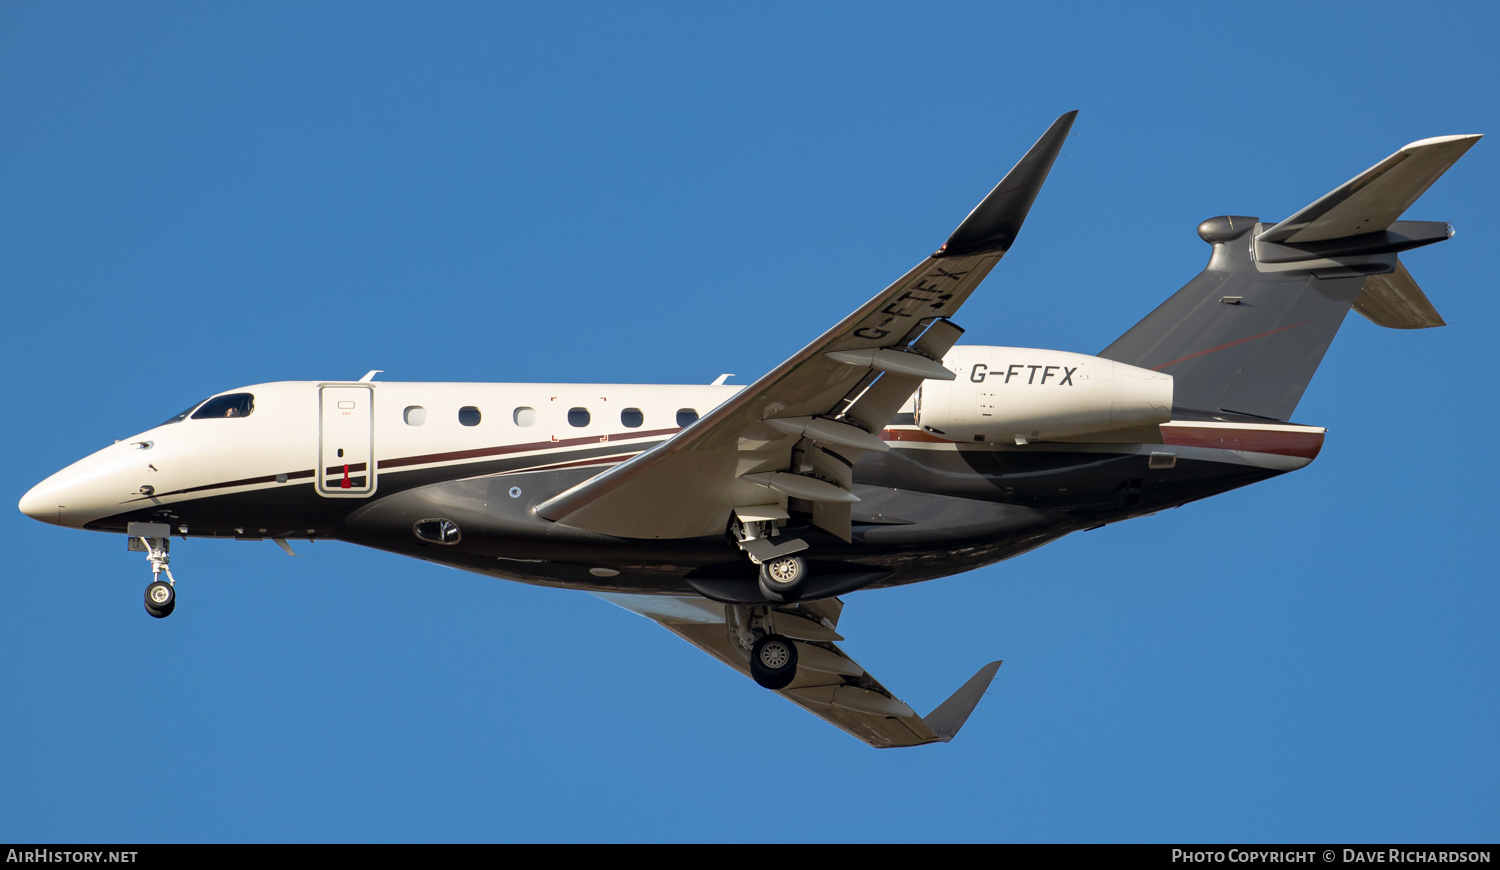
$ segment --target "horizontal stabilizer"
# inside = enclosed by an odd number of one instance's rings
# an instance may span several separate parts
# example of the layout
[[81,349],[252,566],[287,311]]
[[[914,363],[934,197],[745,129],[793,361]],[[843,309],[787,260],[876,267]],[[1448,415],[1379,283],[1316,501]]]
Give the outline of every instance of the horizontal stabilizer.
[[1258,236],[1257,241],[1292,244],[1331,240],[1385,230],[1394,222],[1482,136],[1474,134],[1431,138],[1412,143]]
[[1352,307],[1373,323],[1383,327],[1399,329],[1415,329],[1445,326],[1446,324],[1402,263],[1398,259],[1394,273],[1373,275],[1365,279],[1361,292]]
[[923,719],[942,742],[951,741],[965,723],[990,685],[1002,662],[996,661],[984,666],[951,696]]

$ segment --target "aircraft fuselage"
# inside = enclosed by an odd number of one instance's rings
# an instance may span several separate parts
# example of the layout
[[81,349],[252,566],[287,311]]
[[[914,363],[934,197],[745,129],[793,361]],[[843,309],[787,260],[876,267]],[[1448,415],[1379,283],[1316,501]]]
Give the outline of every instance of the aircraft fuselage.
[[[21,502],[22,511],[49,524],[122,533],[130,522],[166,523],[179,537],[342,540],[512,580],[590,590],[692,594],[684,578],[694,571],[746,564],[730,535],[655,541],[612,537],[554,523],[535,514],[535,505],[665,440],[743,388],[739,386],[354,382],[283,382],[255,385],[221,394],[178,418],[102,449],[36,485]],[[912,413],[919,396],[880,435],[891,450],[862,456],[855,467],[850,542],[796,519],[785,531],[807,540],[818,559],[877,568],[889,574],[873,587],[917,582],[998,562],[1075,531],[1172,507],[1304,466],[1322,446],[1321,428],[1178,418],[1160,426],[1160,444],[1078,440],[1040,443],[958,442],[918,427]]]

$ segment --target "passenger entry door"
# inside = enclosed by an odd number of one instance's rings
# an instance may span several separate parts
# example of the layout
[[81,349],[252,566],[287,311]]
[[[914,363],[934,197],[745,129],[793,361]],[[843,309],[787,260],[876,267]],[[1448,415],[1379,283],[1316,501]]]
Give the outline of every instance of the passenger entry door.
[[376,483],[373,447],[373,387],[362,385],[325,385],[320,387],[319,461],[316,487],[319,494],[328,497],[364,497],[374,492]]

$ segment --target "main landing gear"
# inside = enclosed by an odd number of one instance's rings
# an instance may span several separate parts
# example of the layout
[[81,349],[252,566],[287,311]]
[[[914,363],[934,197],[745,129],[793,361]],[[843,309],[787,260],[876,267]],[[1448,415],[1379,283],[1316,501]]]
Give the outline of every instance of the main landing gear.
[[807,549],[807,543],[799,539],[788,540],[774,545],[770,539],[779,535],[775,520],[786,518],[786,512],[776,506],[760,506],[753,508],[737,508],[729,529],[739,547],[759,569],[758,587],[763,597],[774,602],[793,602],[800,596],[808,571],[806,561],[797,554]]
[[762,687],[774,690],[786,688],[796,678],[798,657],[796,642],[775,632],[771,610],[765,606],[732,605],[726,608],[731,640],[748,653],[751,677]]
[[[131,551],[145,551],[152,570],[153,581],[146,587],[144,598],[145,609],[150,616],[160,619],[171,615],[175,608],[175,580],[169,568],[170,526],[159,523],[133,523],[128,523],[127,532],[129,539],[128,546]],[[166,582],[160,579],[163,573],[167,576]]]
[[798,598],[808,571],[805,560],[799,556],[792,555],[773,559],[760,565],[759,572],[759,589],[765,597],[774,601],[792,601]]
[[782,689],[789,685],[797,674],[797,655],[795,643],[782,635],[765,635],[755,642],[751,651],[750,664],[752,676],[759,685],[769,689]]

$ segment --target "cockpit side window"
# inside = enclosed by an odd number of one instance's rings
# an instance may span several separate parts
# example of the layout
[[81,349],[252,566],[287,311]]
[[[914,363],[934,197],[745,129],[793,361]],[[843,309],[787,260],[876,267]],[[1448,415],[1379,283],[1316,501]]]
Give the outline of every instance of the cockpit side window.
[[191,420],[246,417],[253,413],[254,407],[254,395],[247,393],[236,393],[215,397],[204,404],[197,411],[192,414]]
[[201,405],[202,401],[200,400],[179,413],[164,421],[160,425],[166,425],[176,423],[188,418],[189,414]]

